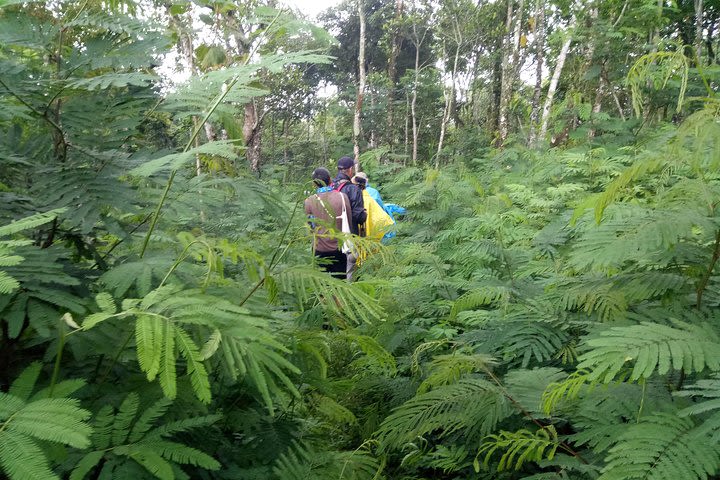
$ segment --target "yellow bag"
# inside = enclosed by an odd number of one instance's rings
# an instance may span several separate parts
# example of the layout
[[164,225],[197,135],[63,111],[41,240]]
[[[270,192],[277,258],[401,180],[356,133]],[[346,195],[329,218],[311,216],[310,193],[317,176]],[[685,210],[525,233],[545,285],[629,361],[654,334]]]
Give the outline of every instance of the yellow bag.
[[391,217],[385,211],[370,195],[366,190],[363,190],[363,200],[365,208],[367,212],[367,219],[365,224],[366,236],[372,238],[379,240],[387,233],[389,229],[394,223]]

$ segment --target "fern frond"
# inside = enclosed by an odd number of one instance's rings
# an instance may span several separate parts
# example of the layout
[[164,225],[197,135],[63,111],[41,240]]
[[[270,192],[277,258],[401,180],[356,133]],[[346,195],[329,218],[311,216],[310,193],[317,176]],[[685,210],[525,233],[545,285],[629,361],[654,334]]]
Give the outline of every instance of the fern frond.
[[681,81],[677,104],[677,112],[681,109],[687,87],[689,72],[689,61],[682,48],[674,51],[660,51],[647,54],[638,59],[628,71],[627,82],[631,89],[633,107],[636,114],[639,118],[644,108],[644,98],[641,90],[650,84],[657,90],[664,89],[671,78],[679,76]]
[[33,362],[21,372],[21,373],[12,383],[8,392],[8,394],[17,398],[23,401],[27,401],[30,397],[31,394],[34,389],[42,367],[41,362]]
[[137,413],[139,406],[139,397],[137,393],[131,392],[126,397],[121,404],[117,414],[115,415],[113,424],[111,441],[113,445],[120,445],[124,443],[130,433],[132,423]]
[[689,418],[680,418],[671,413],[657,413],[643,418],[636,424],[630,424],[620,436],[616,445],[610,449],[599,480],[630,479],[684,480],[705,479],[709,475],[716,474],[720,465],[720,450],[715,442],[710,442],[707,436],[699,432]]
[[383,449],[396,449],[419,436],[440,430],[440,437],[463,430],[467,438],[488,434],[494,429],[498,422],[511,414],[512,410],[510,403],[500,390],[493,384],[483,379],[462,379],[456,384],[439,387],[429,392],[418,395],[394,410],[392,414],[386,418],[377,431],[377,435]]
[[513,294],[513,289],[507,285],[503,284],[491,285],[493,284],[486,284],[479,288],[471,291],[464,294],[454,302],[451,311],[451,318],[455,318],[459,313],[468,310],[474,309],[478,307],[492,304],[496,302],[500,302],[504,304],[508,302]]
[[198,348],[188,334],[182,328],[174,327],[178,349],[186,361],[187,367],[187,373],[190,377],[192,386],[195,393],[199,400],[204,403],[209,403],[211,400],[211,390],[207,372],[202,362]]
[[589,372],[582,370],[573,373],[564,379],[548,384],[542,395],[542,409],[546,415],[551,415],[561,402],[576,399],[579,395],[584,386],[590,384],[591,388],[593,384],[588,380]]
[[128,456],[138,463],[149,472],[157,478],[161,480],[174,480],[175,476],[171,464],[163,458],[157,453],[147,448],[143,448],[142,446],[134,445],[129,447]]
[[47,460],[42,449],[28,437],[5,431],[0,431],[0,465],[12,480],[40,480],[44,479],[53,480],[60,478],[49,468]]
[[277,280],[283,288],[294,293],[302,306],[312,297],[341,318],[346,318],[356,324],[366,322],[370,323],[383,318],[384,313],[378,301],[363,291],[358,286],[334,278],[321,271],[300,267],[294,267],[286,270],[277,275]]
[[478,373],[486,370],[498,363],[493,357],[485,354],[471,353],[467,353],[456,351],[450,354],[440,355],[434,356],[427,366],[429,370],[429,374],[418,388],[418,393],[424,393],[438,386],[447,385],[455,383],[464,375],[468,373]]
[[141,439],[148,431],[151,428],[152,424],[165,414],[172,403],[172,400],[165,397],[158,400],[151,406],[143,411],[143,412],[133,426],[130,432],[128,439],[129,442],[135,442]]
[[0,226],[0,237],[8,236],[21,231],[37,227],[48,223],[52,221],[67,210],[66,208],[56,208],[43,213],[39,213],[13,222],[7,225]]
[[659,375],[665,375],[671,368],[689,373],[703,371],[706,367],[714,371],[720,370],[720,342],[715,332],[707,326],[698,326],[677,322],[675,327],[645,322],[641,324],[623,327],[613,327],[587,339],[585,343],[590,350],[579,357],[578,369],[586,369],[590,371],[589,380],[602,379],[606,383],[612,381],[628,362],[636,362],[629,377],[632,381],[650,377],[656,370]]
[[679,414],[682,417],[700,414],[720,408],[720,375],[714,373],[713,378],[709,379],[698,380],[694,384],[686,386],[683,389],[673,393],[673,395],[683,397],[690,397],[708,399],[692,405],[683,409]]
[[527,412],[535,418],[539,419],[544,417],[544,413],[542,407],[542,401],[543,395],[548,386],[566,377],[566,374],[561,370],[554,367],[543,367],[531,369],[514,369],[509,371],[503,378],[503,382],[511,398]]
[[70,480],[83,480],[88,473],[100,462],[104,455],[104,451],[93,451],[82,457],[70,474]]
[[30,403],[13,415],[11,419],[6,420],[5,429],[11,432],[15,432],[39,439],[66,444],[78,448],[84,448],[90,445],[89,437],[91,433],[91,427],[84,421],[91,416],[88,411],[78,407],[79,401],[72,399],[41,399]]
[[175,463],[195,465],[208,470],[218,470],[221,466],[219,462],[210,456],[199,450],[180,443],[163,440],[152,439],[154,440],[139,442],[138,446],[146,447],[157,453],[163,458]]
[[279,480],[303,480],[311,478],[315,480],[376,480],[382,470],[383,466],[363,448],[353,451],[317,451],[312,447],[300,445],[296,443],[289,451],[281,455],[273,467],[273,471]]
[[474,462],[475,471],[480,472],[480,466],[478,458],[484,454],[483,465],[487,468],[492,457],[498,450],[503,452],[497,467],[498,472],[511,469],[520,470],[526,461],[539,462],[545,459],[552,460],[560,443],[554,427],[551,425],[533,432],[523,429],[513,432],[504,431],[486,437],[479,449]]

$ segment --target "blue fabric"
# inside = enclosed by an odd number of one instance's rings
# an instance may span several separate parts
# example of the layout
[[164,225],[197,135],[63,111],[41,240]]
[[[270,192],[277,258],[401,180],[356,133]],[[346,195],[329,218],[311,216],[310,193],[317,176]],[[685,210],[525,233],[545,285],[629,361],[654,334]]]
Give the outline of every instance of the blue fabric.
[[325,186],[327,187],[321,187],[316,190],[316,193],[319,194],[329,192],[333,190],[334,189],[330,186]]
[[376,189],[367,185],[365,189],[371,197],[372,198],[379,204],[381,208],[387,212],[387,209],[384,203],[381,198],[379,191]]
[[395,214],[402,215],[406,214],[408,212],[405,208],[395,204],[385,204],[385,209],[388,213],[390,215],[394,217]]

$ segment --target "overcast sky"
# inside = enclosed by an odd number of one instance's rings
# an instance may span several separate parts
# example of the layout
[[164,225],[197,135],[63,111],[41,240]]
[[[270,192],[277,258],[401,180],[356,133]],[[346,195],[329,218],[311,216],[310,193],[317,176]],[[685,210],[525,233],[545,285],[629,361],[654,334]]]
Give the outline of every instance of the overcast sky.
[[284,0],[282,1],[292,7],[296,7],[310,18],[314,19],[317,15],[319,13],[330,7],[334,6],[340,3],[340,0]]

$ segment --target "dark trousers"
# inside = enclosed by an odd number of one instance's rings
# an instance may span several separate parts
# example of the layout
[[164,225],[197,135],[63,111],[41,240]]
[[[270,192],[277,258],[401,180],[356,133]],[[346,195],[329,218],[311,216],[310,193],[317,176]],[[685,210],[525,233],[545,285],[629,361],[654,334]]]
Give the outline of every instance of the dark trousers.
[[342,279],[346,278],[347,255],[338,250],[328,252],[322,252],[316,251],[315,255],[319,260],[319,264],[320,268],[327,272],[332,274],[334,277]]

